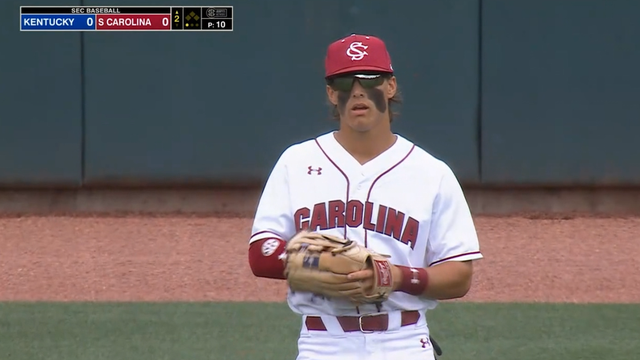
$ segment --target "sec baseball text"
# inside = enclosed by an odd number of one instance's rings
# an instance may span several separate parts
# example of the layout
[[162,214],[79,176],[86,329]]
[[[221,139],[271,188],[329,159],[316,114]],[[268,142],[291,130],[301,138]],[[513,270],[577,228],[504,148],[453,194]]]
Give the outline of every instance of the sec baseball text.
[[76,14],[121,14],[121,12],[119,8],[111,8],[91,7],[76,7],[78,8],[73,8],[71,9],[71,13]]

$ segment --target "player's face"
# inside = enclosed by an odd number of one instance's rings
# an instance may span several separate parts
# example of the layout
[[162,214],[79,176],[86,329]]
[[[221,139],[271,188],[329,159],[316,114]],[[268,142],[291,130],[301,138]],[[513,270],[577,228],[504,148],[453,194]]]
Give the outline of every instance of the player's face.
[[353,129],[359,132],[365,132],[370,130],[382,122],[389,121],[389,113],[388,108],[390,99],[395,95],[397,86],[395,76],[385,76],[381,74],[359,74],[357,77],[352,74],[345,76],[336,78],[329,82],[327,86],[327,94],[332,104],[336,105],[339,113],[341,122]]

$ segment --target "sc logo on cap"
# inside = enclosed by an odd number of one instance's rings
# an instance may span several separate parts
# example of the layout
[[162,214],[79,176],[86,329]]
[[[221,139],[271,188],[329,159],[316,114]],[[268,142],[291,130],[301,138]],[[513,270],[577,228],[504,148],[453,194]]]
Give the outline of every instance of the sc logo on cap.
[[354,61],[358,61],[363,59],[365,55],[369,55],[368,54],[365,50],[369,47],[364,45],[363,46],[362,42],[352,42],[346,52],[347,55]]

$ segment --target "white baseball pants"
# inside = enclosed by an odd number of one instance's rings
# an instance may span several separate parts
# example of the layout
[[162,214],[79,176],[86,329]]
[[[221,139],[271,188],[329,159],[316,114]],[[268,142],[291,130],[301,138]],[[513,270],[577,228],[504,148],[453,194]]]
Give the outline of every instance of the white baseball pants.
[[423,312],[416,324],[401,327],[400,312],[389,313],[389,321],[388,330],[377,332],[356,331],[352,332],[345,332],[336,318],[331,316],[322,316],[322,320],[327,330],[323,331],[308,330],[305,324],[306,316],[302,317],[302,326],[298,342],[299,355],[295,360],[435,360],[434,351],[429,340],[429,331]]

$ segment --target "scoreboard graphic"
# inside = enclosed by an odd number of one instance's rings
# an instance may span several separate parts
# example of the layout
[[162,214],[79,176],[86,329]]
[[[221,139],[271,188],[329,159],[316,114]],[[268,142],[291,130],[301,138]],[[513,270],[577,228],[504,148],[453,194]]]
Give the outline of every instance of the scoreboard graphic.
[[20,6],[20,31],[233,31],[233,6],[187,7],[164,7],[106,6],[78,6],[74,7],[66,6],[49,7],[41,6]]

